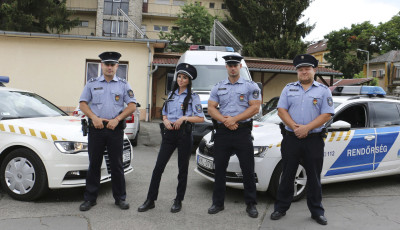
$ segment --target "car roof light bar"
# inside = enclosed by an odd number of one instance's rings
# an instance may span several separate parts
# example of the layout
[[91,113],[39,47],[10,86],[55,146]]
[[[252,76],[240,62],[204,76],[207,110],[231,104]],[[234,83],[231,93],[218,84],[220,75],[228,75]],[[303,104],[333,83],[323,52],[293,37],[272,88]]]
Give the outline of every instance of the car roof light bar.
[[4,83],[9,83],[9,77],[5,76],[0,76],[0,86],[4,86],[3,82]]
[[343,95],[361,95],[378,96],[382,96],[386,95],[386,93],[383,89],[382,87],[376,86],[338,86],[332,91],[332,95],[338,96]]
[[191,45],[189,48],[189,50],[207,51],[215,51],[230,52],[234,52],[234,49],[232,47],[220,46],[214,46],[196,45]]

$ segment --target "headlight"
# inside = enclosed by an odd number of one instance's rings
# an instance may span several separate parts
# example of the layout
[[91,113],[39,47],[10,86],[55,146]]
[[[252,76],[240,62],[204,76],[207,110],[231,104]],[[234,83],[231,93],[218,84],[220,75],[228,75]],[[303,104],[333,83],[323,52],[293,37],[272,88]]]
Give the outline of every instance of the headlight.
[[57,141],[56,140],[55,145],[60,152],[67,154],[75,154],[79,152],[88,151],[88,144],[83,142],[62,141],[61,141]]
[[255,157],[259,157],[263,158],[265,155],[269,147],[265,146],[254,146],[254,155]]

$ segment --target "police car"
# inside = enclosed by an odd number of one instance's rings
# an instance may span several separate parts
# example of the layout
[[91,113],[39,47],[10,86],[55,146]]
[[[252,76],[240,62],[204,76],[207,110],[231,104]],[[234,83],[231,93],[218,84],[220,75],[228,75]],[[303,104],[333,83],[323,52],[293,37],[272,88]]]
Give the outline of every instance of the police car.
[[[385,97],[385,93],[382,88],[370,86],[353,86],[351,87],[338,87],[332,91],[335,110],[335,115],[325,125],[327,135],[325,139],[324,158],[321,180],[323,184],[383,176],[400,174],[400,100],[396,98]],[[281,164],[281,155],[280,148],[282,137],[279,125],[280,120],[276,110],[264,116],[265,122],[255,123],[252,133],[253,137],[256,182],[258,191],[268,191],[275,199],[282,171]],[[211,132],[202,139],[196,153],[197,166],[195,171],[207,179],[214,182],[214,161],[213,142],[210,142]],[[243,189],[242,176],[238,158],[232,153],[227,170],[226,178],[227,186]],[[294,200],[299,200],[305,194],[307,178],[302,162],[298,169],[294,186]]]
[[[0,182],[3,189],[14,199],[26,201],[35,200],[44,194],[48,189],[52,189],[84,186],[88,167],[87,136],[83,136],[80,118],[70,116],[45,99],[32,92],[4,87],[4,83],[9,81],[8,77],[0,77],[0,103]],[[125,174],[134,171],[131,165],[132,153],[132,148],[129,141],[125,135],[123,158]],[[107,152],[105,150],[103,164],[101,168],[101,182],[111,181],[111,176]]]

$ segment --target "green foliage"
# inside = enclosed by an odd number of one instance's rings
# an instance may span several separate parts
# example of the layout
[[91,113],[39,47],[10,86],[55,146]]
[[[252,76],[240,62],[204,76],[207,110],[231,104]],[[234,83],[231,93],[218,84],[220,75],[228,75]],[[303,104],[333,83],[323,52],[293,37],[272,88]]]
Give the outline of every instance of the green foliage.
[[391,20],[385,23],[380,23],[378,27],[377,25],[376,32],[376,37],[377,37],[376,41],[379,45],[381,50],[380,53],[383,54],[388,52],[392,50],[396,50],[400,49],[400,11],[399,13],[391,18]]
[[301,37],[305,37],[314,27],[314,25],[308,25],[308,20],[302,23],[298,23],[302,16],[302,12],[309,6],[312,0],[225,0],[230,16],[224,24],[236,37],[243,45],[243,54],[247,56],[293,59],[298,54],[305,52],[307,45],[301,41]]
[[375,27],[369,22],[365,22],[361,24],[353,24],[349,30],[349,28],[345,28],[338,31],[334,31],[325,36],[328,40],[328,44],[327,48],[331,51],[325,55],[325,59],[332,64],[333,68],[342,72],[345,78],[352,78],[357,73],[361,71],[363,65],[367,60],[367,52],[357,52],[357,49],[368,50],[370,55],[375,52],[379,51],[378,46],[373,42],[375,39],[374,32],[375,34]]
[[77,19],[72,20],[67,19],[72,16],[72,12],[68,11],[66,7],[66,0],[2,0],[0,3],[0,30],[25,32],[60,33],[71,29],[78,24],[79,20]]
[[360,78],[366,78],[365,74],[364,76],[364,71],[360,71],[357,75],[356,73],[353,78],[359,79]]
[[181,7],[182,12],[178,14],[178,19],[174,22],[178,28],[173,30],[169,33],[160,32],[160,38],[165,39],[170,41],[172,45],[171,47],[173,51],[177,51],[182,52],[188,49],[189,43],[196,44],[210,44],[210,34],[213,24],[215,18],[207,11],[205,7],[197,4],[191,3],[187,3]]

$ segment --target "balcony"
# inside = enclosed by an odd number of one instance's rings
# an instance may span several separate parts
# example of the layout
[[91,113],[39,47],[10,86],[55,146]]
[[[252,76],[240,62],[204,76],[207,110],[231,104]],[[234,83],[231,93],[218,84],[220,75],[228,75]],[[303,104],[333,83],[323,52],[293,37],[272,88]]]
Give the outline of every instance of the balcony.
[[83,1],[77,0],[67,0],[66,5],[68,10],[83,12],[97,12],[97,8],[98,4],[97,0],[87,0]]

